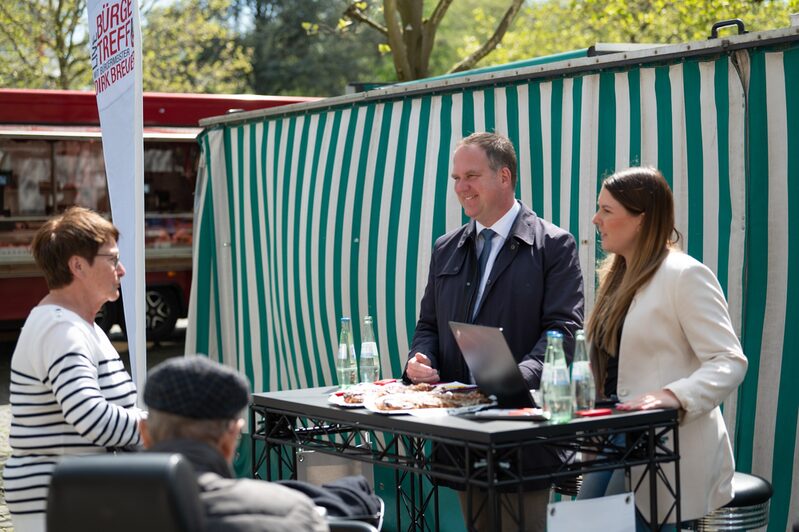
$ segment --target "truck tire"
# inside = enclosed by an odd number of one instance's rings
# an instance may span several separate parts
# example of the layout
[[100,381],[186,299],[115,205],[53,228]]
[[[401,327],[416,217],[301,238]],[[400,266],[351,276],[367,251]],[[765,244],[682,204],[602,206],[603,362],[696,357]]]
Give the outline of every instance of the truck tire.
[[160,341],[169,338],[173,332],[180,312],[179,302],[174,290],[166,287],[160,287],[158,288],[148,288],[145,295],[146,309],[146,336],[148,341]]

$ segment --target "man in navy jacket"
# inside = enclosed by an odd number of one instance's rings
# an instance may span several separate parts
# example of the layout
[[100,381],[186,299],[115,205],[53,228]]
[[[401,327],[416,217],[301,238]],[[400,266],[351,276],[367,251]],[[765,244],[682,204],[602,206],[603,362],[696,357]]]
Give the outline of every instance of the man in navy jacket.
[[[470,222],[438,239],[432,254],[427,285],[405,372],[405,378],[413,382],[470,381],[469,371],[449,327],[449,321],[469,322],[501,328],[529,388],[539,388],[548,329],[563,332],[565,350],[570,360],[573,350],[574,332],[583,325],[583,284],[575,240],[571,234],[540,218],[515,197],[517,163],[513,145],[506,137],[491,133],[475,133],[461,141],[454,154],[453,169],[454,190]],[[549,489],[547,482],[525,484],[525,526],[527,530],[543,529]],[[561,457],[555,450],[543,448],[524,457],[524,469],[558,466]],[[509,516],[503,515],[503,528],[517,526]]]

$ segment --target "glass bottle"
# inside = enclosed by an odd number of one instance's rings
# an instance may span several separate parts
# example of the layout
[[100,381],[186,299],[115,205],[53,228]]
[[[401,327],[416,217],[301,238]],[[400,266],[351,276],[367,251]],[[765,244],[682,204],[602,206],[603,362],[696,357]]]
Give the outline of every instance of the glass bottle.
[[572,403],[569,373],[563,348],[563,335],[557,331],[547,331],[547,348],[544,371],[542,373],[542,380],[541,385],[544,411],[550,413],[550,422],[561,423],[570,421],[572,413]]
[[374,382],[380,379],[380,363],[377,344],[375,338],[372,317],[368,315],[363,318],[362,341],[359,362],[361,382]]
[[575,349],[571,372],[571,393],[574,410],[589,410],[594,408],[595,404],[596,390],[594,377],[591,369],[586,347],[584,330],[580,329],[576,333]]
[[357,363],[354,345],[351,321],[349,317],[342,317],[341,322],[338,351],[335,360],[338,382],[341,388],[346,388],[357,383],[358,379]]

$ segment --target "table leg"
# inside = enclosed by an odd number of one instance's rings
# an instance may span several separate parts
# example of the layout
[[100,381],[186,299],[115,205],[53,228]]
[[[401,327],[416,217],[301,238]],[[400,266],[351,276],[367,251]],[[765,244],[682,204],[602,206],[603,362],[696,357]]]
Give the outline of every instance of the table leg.
[[255,434],[257,429],[255,411],[251,404],[249,411],[250,442],[251,473],[251,478],[258,478],[257,473],[257,458]]
[[650,500],[650,526],[651,530],[655,531],[659,530],[658,506],[657,501],[657,473],[658,465],[655,460],[656,448],[656,444],[655,440],[656,436],[654,427],[650,427],[647,436],[647,452],[649,460],[647,467],[649,478]]
[[438,486],[434,485],[432,489],[434,490],[433,496],[434,498],[434,504],[435,528],[436,532],[440,531],[440,523],[439,500],[439,493]]
[[488,514],[489,522],[492,523],[491,529],[497,531],[502,530],[502,524],[499,500],[499,494],[492,481],[496,477],[495,465],[496,456],[492,449],[487,454],[487,476],[489,483],[487,490],[487,508]]
[[676,522],[681,524],[681,492],[679,450],[679,446],[678,435],[679,431],[677,425],[673,429],[673,455],[678,458],[674,460],[675,476],[675,498]]

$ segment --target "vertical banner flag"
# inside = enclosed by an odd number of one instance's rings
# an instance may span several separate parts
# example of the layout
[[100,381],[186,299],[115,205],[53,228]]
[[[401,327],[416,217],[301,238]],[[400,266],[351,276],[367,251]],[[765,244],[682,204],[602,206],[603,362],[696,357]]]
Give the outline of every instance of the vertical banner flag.
[[140,404],[146,373],[146,349],[144,315],[145,299],[144,238],[143,127],[142,60],[138,0],[88,0],[88,10],[93,76],[101,127],[104,157],[113,221],[121,233],[119,244],[121,259],[128,271],[121,281],[132,376],[139,390]]

